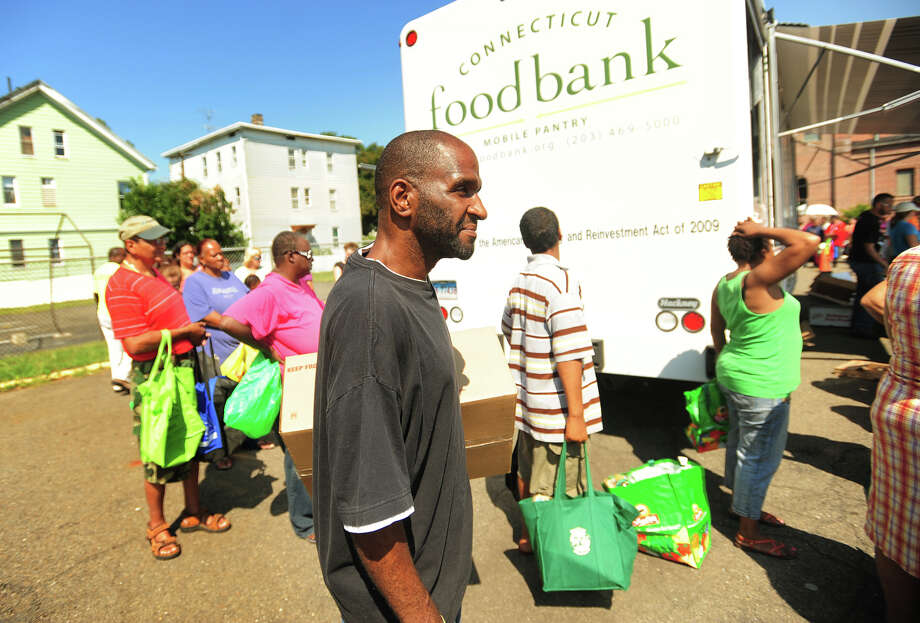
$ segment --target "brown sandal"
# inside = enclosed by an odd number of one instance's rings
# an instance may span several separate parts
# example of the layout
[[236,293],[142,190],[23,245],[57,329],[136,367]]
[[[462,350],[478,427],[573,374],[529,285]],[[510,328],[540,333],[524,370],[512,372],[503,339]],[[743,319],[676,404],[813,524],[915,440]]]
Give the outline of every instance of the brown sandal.
[[[169,525],[164,522],[154,527],[146,529],[146,537],[151,546],[152,554],[156,560],[169,560],[180,555],[181,551],[181,547],[174,536],[169,531]],[[169,550],[175,550],[171,553],[165,553]]]
[[771,538],[751,539],[744,537],[741,533],[737,533],[733,541],[735,546],[745,550],[764,554],[782,559],[793,559],[797,557],[798,553],[797,548]]
[[183,518],[180,524],[179,529],[184,532],[192,532],[198,530],[202,530],[213,533],[225,532],[231,528],[231,523],[223,514],[219,513],[210,514],[207,510],[202,509],[199,514],[194,515],[183,510]]

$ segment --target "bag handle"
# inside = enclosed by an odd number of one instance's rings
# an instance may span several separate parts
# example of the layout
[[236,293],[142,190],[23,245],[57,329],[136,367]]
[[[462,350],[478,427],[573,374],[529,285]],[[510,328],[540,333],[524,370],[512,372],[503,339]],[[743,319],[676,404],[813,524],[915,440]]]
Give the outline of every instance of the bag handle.
[[172,361],[172,351],[171,332],[164,328],[161,332],[161,339],[158,347],[157,354],[150,372],[149,378],[158,377],[161,372],[165,370],[168,366],[171,367]]
[[[557,469],[557,473],[554,494],[554,499],[562,499],[566,491],[566,470],[565,466],[567,455],[567,442],[564,438],[559,463]],[[587,481],[587,496],[591,498],[595,496],[591,474],[587,447],[586,443],[580,443],[584,457]]]

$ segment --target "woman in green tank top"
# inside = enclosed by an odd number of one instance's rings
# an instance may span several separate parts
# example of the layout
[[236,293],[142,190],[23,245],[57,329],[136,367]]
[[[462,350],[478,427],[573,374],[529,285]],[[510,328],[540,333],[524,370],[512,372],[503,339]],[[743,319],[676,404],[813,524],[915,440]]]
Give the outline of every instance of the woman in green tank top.
[[[733,542],[738,547],[782,558],[794,558],[797,553],[795,548],[774,539],[760,537],[759,524],[784,525],[781,519],[761,510],[767,489],[779,465],[786,444],[790,394],[799,385],[802,342],[799,320],[800,304],[779,286],[780,282],[795,271],[815,253],[820,238],[810,233],[789,229],[768,228],[748,220],[738,224],[728,241],[728,250],[738,268],[721,278],[712,294],[711,331],[717,354],[716,376],[728,405],[730,428],[726,443],[725,484],[733,490],[731,513],[739,518],[741,524]],[[773,239],[786,247],[778,254],[773,253]],[[726,342],[725,331],[730,333],[730,340]]]

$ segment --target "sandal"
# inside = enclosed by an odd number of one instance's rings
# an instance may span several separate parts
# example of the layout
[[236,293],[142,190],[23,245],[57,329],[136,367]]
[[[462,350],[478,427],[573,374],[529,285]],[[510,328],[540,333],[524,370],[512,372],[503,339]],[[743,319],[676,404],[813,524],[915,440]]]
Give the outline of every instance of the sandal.
[[231,469],[233,465],[233,460],[229,457],[223,457],[215,462],[214,465],[217,470],[224,471]]
[[169,531],[169,527],[167,523],[163,522],[153,528],[147,528],[146,537],[151,546],[152,554],[155,559],[160,560],[168,560],[179,556],[181,552],[181,548],[176,539]]
[[215,533],[225,532],[231,528],[231,523],[223,514],[219,513],[210,514],[207,510],[202,509],[197,515],[191,514],[186,511],[182,513],[183,517],[180,524],[179,529],[184,532],[191,532],[199,530]]
[[734,546],[750,551],[760,553],[782,559],[792,559],[797,557],[798,553],[797,548],[786,544],[771,538],[753,539],[749,539],[738,533],[733,540]]
[[[766,525],[777,527],[783,527],[787,525],[783,520],[765,511],[762,511],[760,516],[759,523]],[[735,519],[740,519],[741,516],[729,510],[729,516]]]

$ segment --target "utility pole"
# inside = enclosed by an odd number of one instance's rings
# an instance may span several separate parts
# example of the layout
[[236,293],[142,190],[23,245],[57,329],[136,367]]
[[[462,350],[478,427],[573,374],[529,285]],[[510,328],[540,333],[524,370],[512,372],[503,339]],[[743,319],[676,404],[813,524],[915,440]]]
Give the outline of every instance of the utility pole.
[[836,132],[831,132],[830,176],[831,180],[830,197],[830,205],[837,208],[836,201],[836,182],[835,171],[836,149]]

